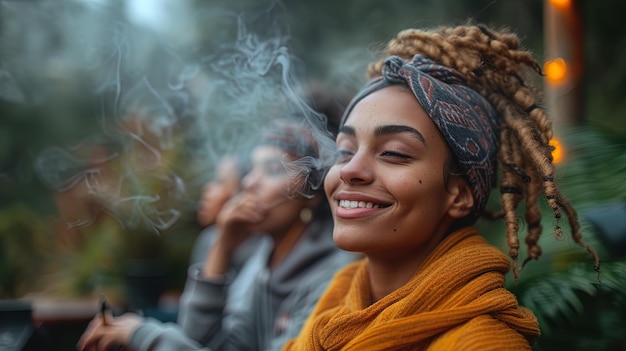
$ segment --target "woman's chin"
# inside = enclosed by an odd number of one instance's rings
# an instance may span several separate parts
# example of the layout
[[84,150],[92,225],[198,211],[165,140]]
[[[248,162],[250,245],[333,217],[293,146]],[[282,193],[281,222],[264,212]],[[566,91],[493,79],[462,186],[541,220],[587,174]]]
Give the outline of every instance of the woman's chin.
[[339,233],[338,234],[336,230],[333,234],[333,240],[336,246],[345,251],[354,252],[364,252],[363,244],[361,239],[360,241],[359,238],[352,235],[347,235],[343,233]]

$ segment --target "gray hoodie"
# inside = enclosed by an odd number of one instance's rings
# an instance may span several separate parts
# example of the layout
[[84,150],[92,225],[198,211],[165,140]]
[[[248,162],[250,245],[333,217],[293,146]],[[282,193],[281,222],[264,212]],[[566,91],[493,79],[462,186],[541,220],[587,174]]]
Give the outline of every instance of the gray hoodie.
[[[296,336],[328,285],[336,271],[355,259],[356,255],[338,249],[332,240],[332,221],[311,223],[290,253],[280,265],[271,270],[266,267],[273,245],[269,239],[261,241],[257,249],[234,279],[227,276],[223,281],[203,279],[200,275],[200,265],[191,265],[186,286],[182,296],[178,324],[148,320],[133,333],[130,346],[138,351],[185,350],[280,350],[285,343]],[[229,308],[225,311],[227,296],[236,293],[240,297],[228,300]]]

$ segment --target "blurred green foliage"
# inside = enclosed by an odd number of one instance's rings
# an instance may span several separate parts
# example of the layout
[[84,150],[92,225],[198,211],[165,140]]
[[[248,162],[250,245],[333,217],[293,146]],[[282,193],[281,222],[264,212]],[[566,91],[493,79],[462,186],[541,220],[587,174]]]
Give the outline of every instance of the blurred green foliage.
[[42,268],[50,258],[47,257],[52,239],[48,233],[46,226],[45,219],[41,220],[39,214],[23,205],[17,205],[0,212],[0,297],[14,297],[26,292],[29,287],[29,278],[36,276],[40,273]]
[[[626,140],[587,125],[562,130],[560,135],[566,154],[564,161],[558,165],[557,174],[562,191],[578,212],[583,240],[592,246],[600,255],[601,263],[600,272],[594,272],[592,256],[568,237],[562,240],[555,239],[552,234],[555,221],[546,203],[542,207],[543,234],[540,240],[543,253],[539,260],[529,262],[522,272],[516,284],[511,273],[507,282],[508,286],[518,297],[521,304],[531,309],[538,318],[542,332],[535,349],[540,350],[625,350],[626,302],[626,256],[616,254],[611,245],[617,244],[606,239],[607,234],[591,225],[586,214],[593,210],[606,208],[607,204],[626,203],[626,183],[623,178],[626,171]],[[481,228],[493,244],[507,251],[503,225],[499,222],[480,222]],[[626,227],[616,229],[621,235],[622,245],[626,244]],[[618,226],[624,219],[607,217],[602,220],[614,221]],[[492,193],[491,206],[497,206],[497,193]],[[520,225],[522,237],[526,224],[522,221]],[[520,257],[524,257],[526,249],[522,246]]]
[[[542,326],[543,335],[538,345],[537,350],[551,350],[564,348],[570,350],[626,350],[626,338],[623,333],[626,328],[626,258],[614,250],[615,242],[607,240],[608,233],[601,232],[602,228],[592,227],[587,216],[590,210],[606,208],[607,204],[626,203],[626,184],[624,176],[626,169],[626,140],[618,135],[608,133],[589,126],[580,126],[562,131],[562,138],[567,154],[565,161],[558,169],[558,175],[564,194],[577,209],[582,226],[583,240],[591,244],[599,252],[602,266],[599,273],[594,272],[591,257],[570,240],[559,242],[550,237],[543,238],[544,252],[548,252],[556,259],[551,263],[541,259],[528,265],[535,265],[526,280],[520,280],[520,284],[512,289],[523,304],[535,311]],[[615,222],[605,224],[610,227],[621,224],[624,219],[607,216],[601,220]],[[616,232],[621,233],[621,244],[626,244],[626,228],[617,228]],[[550,228],[549,223],[544,223],[544,228]]]

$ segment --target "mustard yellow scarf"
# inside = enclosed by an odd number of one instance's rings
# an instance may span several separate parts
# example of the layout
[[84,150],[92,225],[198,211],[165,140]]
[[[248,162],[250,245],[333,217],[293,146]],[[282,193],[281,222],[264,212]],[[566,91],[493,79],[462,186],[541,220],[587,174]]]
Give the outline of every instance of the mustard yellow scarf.
[[535,338],[540,334],[536,318],[530,310],[519,306],[516,297],[504,288],[505,276],[510,266],[508,258],[498,249],[490,245],[472,228],[465,228],[451,234],[430,255],[413,278],[407,284],[371,305],[367,260],[356,261],[339,272],[307,321],[298,337],[287,344],[283,350],[515,350],[530,350]]

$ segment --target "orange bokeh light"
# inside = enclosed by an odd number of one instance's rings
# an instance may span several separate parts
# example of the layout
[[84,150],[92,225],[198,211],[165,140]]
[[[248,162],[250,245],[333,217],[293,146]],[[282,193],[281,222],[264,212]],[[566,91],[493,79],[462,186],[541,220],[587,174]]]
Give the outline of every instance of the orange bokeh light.
[[558,164],[556,163],[560,163],[563,160],[564,156],[564,152],[563,147],[559,140],[555,138],[553,138],[549,141],[549,145],[554,147],[554,150],[552,151],[553,163]]
[[556,58],[555,60],[547,61],[544,65],[544,70],[546,78],[548,82],[556,84],[561,83],[566,79],[568,71],[567,62],[562,58]]
[[557,8],[564,9],[570,8],[571,6],[571,0],[549,0],[548,2],[553,6]]

